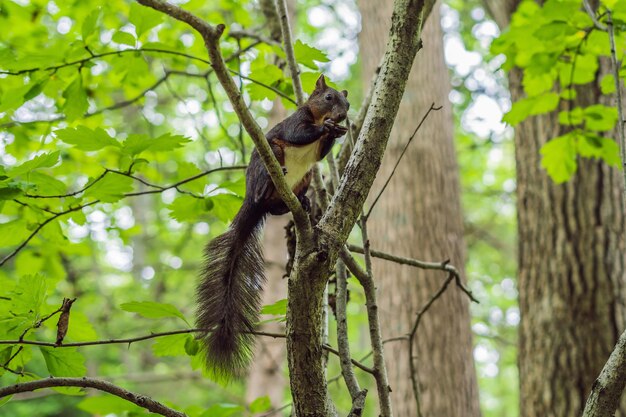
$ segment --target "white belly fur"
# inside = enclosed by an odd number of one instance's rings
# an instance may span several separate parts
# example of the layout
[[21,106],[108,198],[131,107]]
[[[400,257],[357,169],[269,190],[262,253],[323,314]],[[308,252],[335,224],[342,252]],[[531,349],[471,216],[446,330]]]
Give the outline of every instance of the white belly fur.
[[298,146],[288,146],[285,148],[284,161],[284,165],[288,171],[285,177],[287,183],[292,190],[303,178],[316,162],[319,154],[319,140],[308,145]]

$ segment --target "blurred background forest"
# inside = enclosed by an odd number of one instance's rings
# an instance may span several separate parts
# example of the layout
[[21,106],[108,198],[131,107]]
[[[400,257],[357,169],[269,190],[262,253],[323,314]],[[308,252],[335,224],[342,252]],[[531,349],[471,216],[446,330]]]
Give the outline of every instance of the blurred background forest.
[[[56,318],[32,324],[59,308],[64,298],[74,298],[66,342],[130,338],[193,327],[195,285],[205,243],[226,229],[244,195],[244,170],[253,146],[210,69],[202,40],[185,26],[131,1],[115,0],[100,4],[80,1],[0,0],[0,121],[0,294],[0,339],[55,341]],[[525,58],[512,45],[517,41],[501,37],[501,25],[481,0],[443,0],[429,19],[440,26],[439,40],[451,87],[446,96],[423,98],[451,111],[462,198],[465,279],[480,304],[471,303],[471,329],[482,416],[513,417],[519,416],[518,328],[520,324],[514,127],[533,111],[512,110],[507,73],[515,64],[523,68]],[[144,341],[60,349],[24,345],[0,346],[0,386],[54,375],[59,376],[96,376],[150,396],[192,416],[289,415],[290,396],[282,340],[258,340],[257,362],[270,361],[270,378],[226,383],[202,372],[197,343],[189,332]],[[284,55],[256,1],[190,1],[178,3],[213,23],[224,22],[228,29],[222,40],[223,53],[256,119],[265,131],[294,108],[291,82],[279,62]],[[348,90],[354,118],[372,77],[364,70],[359,37],[363,24],[359,3],[351,0],[292,1],[294,38],[305,92],[310,92],[321,71],[339,88]],[[32,416],[143,415],[141,409],[120,399],[66,388],[19,394],[0,407],[0,416]],[[349,279],[348,319],[352,356],[361,359],[369,353],[363,291],[354,278]],[[546,181],[564,182],[575,174],[578,154],[616,164],[618,148],[596,139],[596,153],[579,148],[568,161],[559,159]],[[284,223],[268,225],[265,248],[270,272],[280,278],[286,259],[282,241]],[[280,329],[285,313],[285,280],[277,279],[270,284],[274,297],[267,300],[263,318]],[[331,395],[343,413],[350,408],[337,361],[331,354],[328,367]],[[530,78],[525,93],[535,97],[551,89],[555,78]],[[595,75],[574,84],[601,83],[598,67],[581,58],[577,65]],[[614,128],[616,117],[600,115],[594,119],[604,132]],[[373,379],[356,369],[360,384],[375,392]],[[553,27],[543,40],[576,35]],[[437,139],[419,130],[416,139],[420,148]],[[366,416],[377,416],[376,397],[371,394]],[[556,7],[580,7],[580,2],[550,1]],[[443,261],[429,253],[411,255],[425,261]],[[331,312],[329,340],[335,342],[335,322]],[[439,119],[426,119],[425,125],[437,132]],[[409,182],[429,182],[408,170]],[[377,231],[370,231],[373,248],[377,247]],[[604,80],[605,94],[612,94],[609,81]],[[528,1],[520,14],[532,12]],[[422,116],[429,107],[420,107],[415,111]],[[424,35],[424,45],[436,42]],[[559,92],[557,101],[568,98]]]

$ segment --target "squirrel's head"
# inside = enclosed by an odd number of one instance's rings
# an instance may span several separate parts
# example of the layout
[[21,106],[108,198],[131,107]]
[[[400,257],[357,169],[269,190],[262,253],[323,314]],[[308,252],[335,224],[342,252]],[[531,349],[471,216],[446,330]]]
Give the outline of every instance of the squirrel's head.
[[338,91],[326,85],[325,78],[323,74],[317,80],[315,88],[307,102],[317,124],[321,124],[328,119],[332,119],[334,122],[339,123],[346,119],[348,110],[350,105],[347,99],[348,93],[346,90]]

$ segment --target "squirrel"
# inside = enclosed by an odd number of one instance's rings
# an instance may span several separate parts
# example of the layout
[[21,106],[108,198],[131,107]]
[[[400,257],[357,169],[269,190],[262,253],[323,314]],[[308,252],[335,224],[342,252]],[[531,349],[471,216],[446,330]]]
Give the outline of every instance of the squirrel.
[[[288,209],[277,193],[270,176],[255,149],[246,172],[246,194],[242,205],[226,232],[210,241],[205,249],[205,259],[197,291],[196,323],[198,328],[205,329],[198,335],[206,357],[206,367],[223,376],[241,376],[251,359],[254,337],[252,333],[258,320],[261,303],[262,286],[265,282],[264,263],[260,234],[267,214],[278,215],[288,213]],[[324,158],[330,151],[336,139],[346,134],[348,128],[338,125],[346,118],[349,105],[346,89],[340,92],[327,86],[323,74],[316,81],[315,88],[308,100],[293,113],[270,130],[266,137],[275,156],[283,169],[285,180],[306,210],[310,210],[309,199],[305,196],[311,180],[311,169],[316,162]]]

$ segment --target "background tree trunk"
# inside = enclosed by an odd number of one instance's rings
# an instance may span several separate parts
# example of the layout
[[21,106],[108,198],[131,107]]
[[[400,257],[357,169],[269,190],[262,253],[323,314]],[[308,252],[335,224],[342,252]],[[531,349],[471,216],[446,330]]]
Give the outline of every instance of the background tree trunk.
[[[520,311],[521,315],[519,345],[521,417],[550,416],[580,416],[593,383],[610,354],[624,326],[625,233],[621,173],[602,162],[580,159],[577,173],[568,183],[556,185],[541,167],[540,147],[550,139],[563,133],[556,112],[526,119],[515,130],[519,248],[518,252]],[[518,2],[489,0],[487,4],[501,27],[506,27]],[[585,86],[578,90],[576,105],[583,107],[603,101],[598,86]],[[521,70],[513,70],[508,74],[512,101],[523,97]],[[621,410],[615,415],[626,416],[626,405],[623,400]]]
[[[287,383],[284,373],[286,355],[284,339],[279,339],[258,337],[256,341],[256,353],[250,369],[247,384],[246,398],[248,402],[265,395],[269,396],[273,407],[280,407],[285,401],[285,390]],[[272,304],[279,300],[287,298],[287,283],[283,276],[285,272],[284,266],[287,259],[287,251],[285,237],[285,226],[289,220],[288,216],[270,216],[266,222],[263,241],[266,263],[266,275],[268,280],[263,292],[263,305]],[[268,323],[260,327],[263,332],[285,333],[284,323]]]
[[[407,152],[384,196],[378,203],[372,214],[369,234],[373,248],[396,254],[431,260],[449,260],[463,272],[463,226],[459,191],[458,170],[453,141],[453,123],[451,109],[447,96],[450,90],[448,71],[443,59],[443,42],[438,5],[425,24],[423,35],[424,49],[420,51],[412,69],[380,173],[370,195],[375,196],[398,158],[403,147],[419,121],[433,102],[444,106],[441,111],[432,113]],[[472,341],[467,297],[452,286],[424,317],[417,334],[419,383],[421,394],[421,409],[424,416],[479,416],[478,390],[472,354]],[[418,310],[440,286],[445,277],[441,272],[422,271],[377,260],[374,264],[374,275],[377,280],[382,326],[385,338],[408,334]],[[393,1],[365,0],[360,2],[363,30],[360,37],[365,81],[370,79],[382,56]],[[394,342],[385,345],[394,412],[399,416],[416,416],[416,408],[409,372],[407,342]]]

